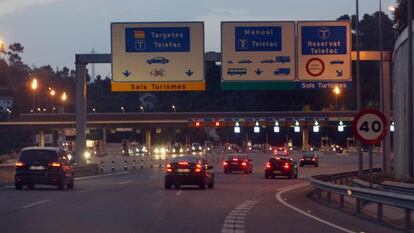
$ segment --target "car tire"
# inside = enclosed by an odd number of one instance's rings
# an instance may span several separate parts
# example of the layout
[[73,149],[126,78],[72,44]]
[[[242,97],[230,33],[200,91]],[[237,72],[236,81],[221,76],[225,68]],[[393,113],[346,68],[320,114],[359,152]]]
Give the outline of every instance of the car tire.
[[166,190],[167,189],[172,189],[172,185],[169,183],[165,182],[164,186]]
[[244,171],[245,174],[249,174],[249,171],[247,170]]
[[65,185],[63,181],[62,181],[57,185],[57,189],[60,190],[64,190],[65,189]]
[[210,189],[214,188],[214,181],[212,181],[209,185],[208,183],[208,188],[210,188]]
[[253,173],[253,169],[252,168],[249,172],[251,175]]
[[15,189],[18,190],[22,190],[23,188],[23,184],[19,183],[15,183]]
[[319,167],[319,164],[315,164],[315,167]]
[[74,180],[72,179],[70,183],[67,185],[67,189],[74,189]]
[[265,174],[265,179],[269,179],[271,177],[269,175]]
[[205,189],[205,181],[203,181],[199,183],[199,189]]

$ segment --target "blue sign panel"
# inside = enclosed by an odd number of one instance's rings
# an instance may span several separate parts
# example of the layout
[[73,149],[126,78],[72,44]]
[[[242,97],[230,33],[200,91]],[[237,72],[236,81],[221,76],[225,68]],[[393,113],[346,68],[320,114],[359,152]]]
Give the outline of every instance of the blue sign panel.
[[262,27],[235,27],[235,50],[239,52],[262,51],[282,51],[282,32],[281,27],[276,27],[264,26]]
[[344,26],[303,26],[301,31],[302,39],[302,55],[326,55],[347,54],[347,28]]
[[126,52],[190,52],[190,29],[187,27],[176,27],[174,28],[125,28]]

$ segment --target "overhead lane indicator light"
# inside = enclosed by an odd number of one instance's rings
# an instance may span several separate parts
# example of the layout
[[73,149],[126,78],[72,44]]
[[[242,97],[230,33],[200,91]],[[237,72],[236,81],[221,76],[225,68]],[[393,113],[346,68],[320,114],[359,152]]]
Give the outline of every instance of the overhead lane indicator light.
[[254,128],[254,133],[260,133],[260,126],[258,121],[256,121]]
[[313,128],[313,132],[318,133],[319,131],[319,126],[320,128],[319,123],[318,121],[315,121]]
[[240,133],[241,129],[240,131],[240,125],[238,121],[235,123],[234,132],[236,133]]
[[345,124],[344,126],[343,121],[340,121],[338,127],[338,132],[343,132],[344,130]]
[[297,121],[296,120],[294,127],[294,132],[300,132],[300,123]]
[[279,122],[277,121],[275,121],[274,130],[275,133],[279,133],[280,131]]

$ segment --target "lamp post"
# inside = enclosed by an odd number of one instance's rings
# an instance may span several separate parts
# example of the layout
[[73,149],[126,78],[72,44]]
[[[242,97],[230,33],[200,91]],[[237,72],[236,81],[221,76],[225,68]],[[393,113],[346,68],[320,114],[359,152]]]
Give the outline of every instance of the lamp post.
[[55,90],[54,89],[50,89],[49,93],[51,97],[51,110],[53,113],[55,108],[54,107],[54,97],[56,94]]
[[336,85],[334,89],[333,87],[333,91],[335,98],[335,111],[338,111],[338,97],[341,93],[341,89],[337,86]]
[[32,96],[32,108],[34,112],[35,106],[35,93],[38,87],[38,82],[36,78],[33,78],[31,82]]
[[67,99],[67,95],[66,92],[63,92],[61,97],[62,105],[62,113],[66,112],[64,110],[64,105]]

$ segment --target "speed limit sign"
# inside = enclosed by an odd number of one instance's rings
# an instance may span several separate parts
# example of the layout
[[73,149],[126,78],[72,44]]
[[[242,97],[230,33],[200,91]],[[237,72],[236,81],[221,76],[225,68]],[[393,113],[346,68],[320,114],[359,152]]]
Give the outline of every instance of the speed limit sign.
[[352,126],[354,134],[362,143],[373,145],[378,143],[384,139],[387,133],[388,123],[385,116],[380,112],[376,110],[372,109],[366,109],[357,113],[352,123]]

